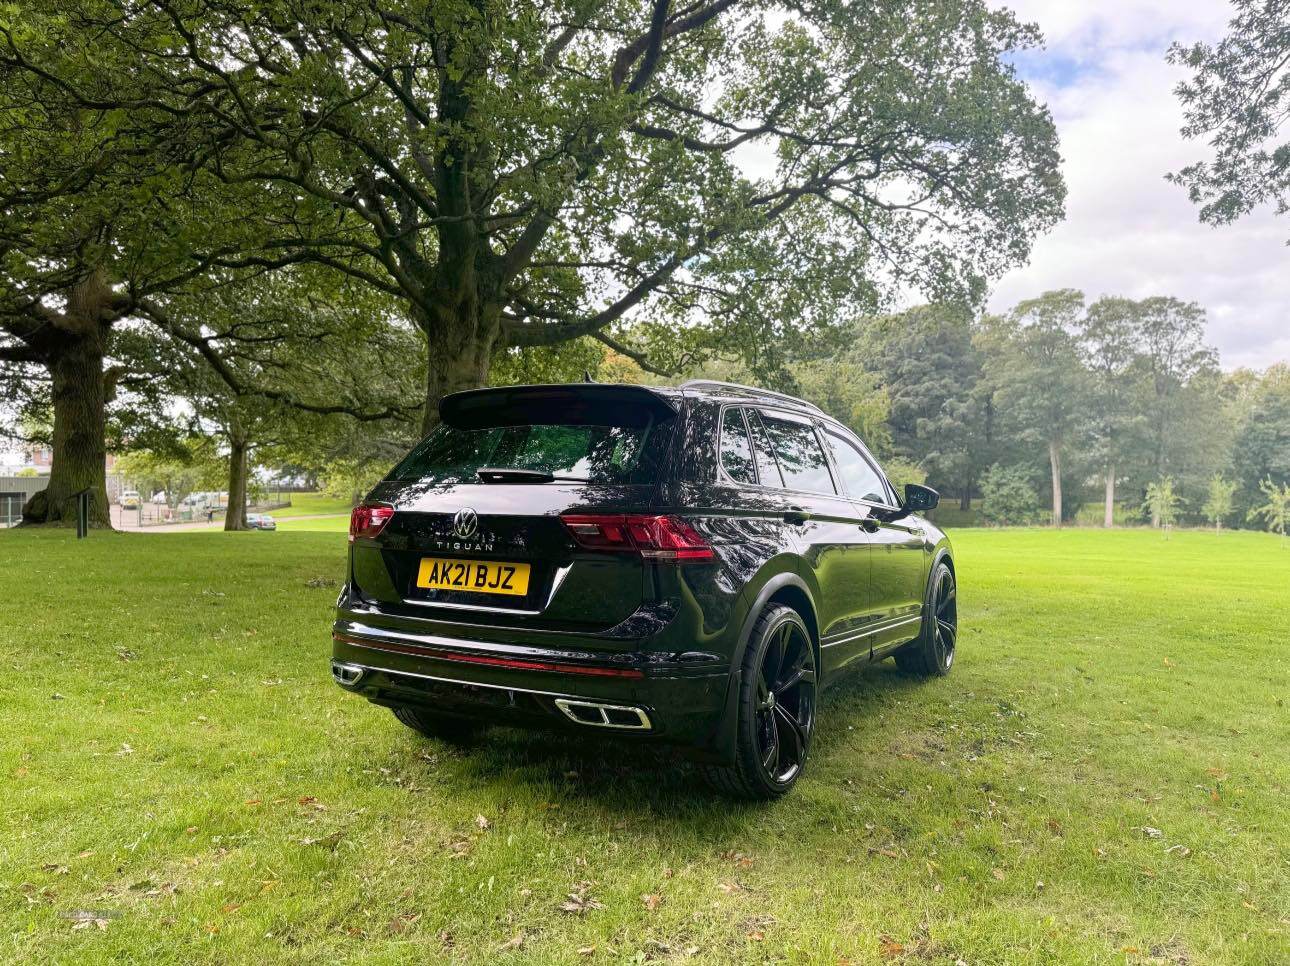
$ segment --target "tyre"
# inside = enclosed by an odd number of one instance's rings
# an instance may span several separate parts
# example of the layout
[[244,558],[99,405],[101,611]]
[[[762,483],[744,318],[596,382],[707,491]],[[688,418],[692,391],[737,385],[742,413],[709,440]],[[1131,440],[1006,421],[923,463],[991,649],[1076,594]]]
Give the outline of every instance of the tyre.
[[703,767],[705,777],[718,791],[733,797],[758,800],[775,799],[791,789],[803,772],[809,752],[815,721],[817,682],[816,658],[808,629],[799,614],[788,606],[770,605],[757,619],[744,655],[737,709],[735,761],[729,765]]
[[897,665],[903,672],[926,677],[947,675],[953,667],[958,629],[957,620],[956,585],[953,573],[945,561],[940,561],[934,568],[929,578],[928,594],[919,637],[894,654]]
[[467,743],[479,735],[484,728],[483,724],[467,718],[443,715],[439,715],[419,709],[408,707],[400,707],[392,709],[394,715],[401,723],[425,736],[442,740],[452,743]]

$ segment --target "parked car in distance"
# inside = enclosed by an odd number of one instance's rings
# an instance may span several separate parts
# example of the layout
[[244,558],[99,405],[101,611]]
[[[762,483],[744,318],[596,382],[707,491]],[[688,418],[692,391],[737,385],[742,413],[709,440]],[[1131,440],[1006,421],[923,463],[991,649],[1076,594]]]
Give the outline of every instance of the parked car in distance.
[[273,517],[266,514],[247,514],[246,521],[249,528],[257,530],[276,530],[276,522]]
[[333,627],[332,673],[339,686],[393,710],[400,722],[426,735],[458,739],[492,723],[568,728],[674,745],[696,761],[714,786],[734,796],[764,800],[787,793],[804,771],[813,738],[819,690],[855,668],[892,656],[903,671],[929,677],[950,673],[957,639],[955,564],[947,535],[917,514],[937,505],[936,491],[911,483],[899,496],[862,442],[846,427],[801,399],[730,384],[696,381],[675,389],[598,384],[493,388],[452,394],[440,403],[441,424],[381,481],[351,516],[348,572]]
[[134,490],[125,490],[120,494],[119,501],[119,505],[124,509],[138,509],[140,505],[140,496],[138,492]]

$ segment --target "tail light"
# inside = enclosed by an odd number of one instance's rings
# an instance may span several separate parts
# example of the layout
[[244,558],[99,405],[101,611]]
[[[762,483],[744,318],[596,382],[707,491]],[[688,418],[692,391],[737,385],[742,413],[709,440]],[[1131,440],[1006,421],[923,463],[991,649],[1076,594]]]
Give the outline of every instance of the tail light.
[[713,548],[691,525],[676,516],[666,515],[613,514],[604,515],[563,514],[561,519],[577,543],[587,549],[638,553],[644,558],[679,562],[709,562],[715,559]]
[[353,542],[358,537],[373,538],[379,535],[394,514],[394,508],[390,506],[381,504],[362,504],[352,509],[349,531],[349,541]]

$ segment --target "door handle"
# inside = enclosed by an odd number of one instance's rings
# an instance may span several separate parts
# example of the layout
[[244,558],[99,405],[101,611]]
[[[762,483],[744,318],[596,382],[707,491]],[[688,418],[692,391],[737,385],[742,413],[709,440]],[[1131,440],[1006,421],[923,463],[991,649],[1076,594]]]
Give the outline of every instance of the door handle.
[[794,505],[787,508],[783,515],[783,520],[788,523],[795,524],[803,524],[811,518],[811,513],[802,507]]
[[867,533],[876,533],[879,529],[880,524],[877,520],[869,516],[860,522],[859,527]]

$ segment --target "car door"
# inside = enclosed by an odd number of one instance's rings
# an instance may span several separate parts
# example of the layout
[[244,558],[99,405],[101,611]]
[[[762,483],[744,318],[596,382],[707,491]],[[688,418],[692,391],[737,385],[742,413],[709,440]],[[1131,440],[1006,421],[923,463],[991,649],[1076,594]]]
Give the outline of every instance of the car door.
[[818,589],[816,605],[821,641],[822,671],[827,677],[858,657],[868,659],[868,648],[864,641],[865,608],[871,576],[870,536],[862,527],[858,508],[840,492],[816,426],[807,417],[772,409],[749,410],[755,449],[760,453],[764,448],[773,460],[786,500],[786,519],[793,520],[800,554],[813,572]]
[[872,546],[870,592],[866,608],[869,630],[868,643],[875,653],[891,642],[907,640],[915,634],[922,607],[925,561],[924,533],[915,517],[892,518],[898,514],[894,491],[863,445],[840,427],[826,425],[825,433],[838,473],[870,536]]

